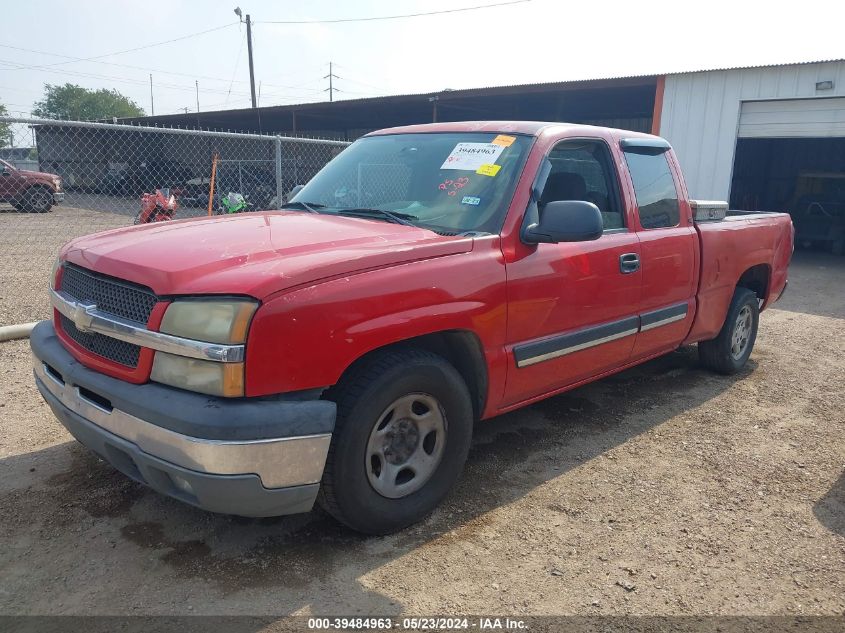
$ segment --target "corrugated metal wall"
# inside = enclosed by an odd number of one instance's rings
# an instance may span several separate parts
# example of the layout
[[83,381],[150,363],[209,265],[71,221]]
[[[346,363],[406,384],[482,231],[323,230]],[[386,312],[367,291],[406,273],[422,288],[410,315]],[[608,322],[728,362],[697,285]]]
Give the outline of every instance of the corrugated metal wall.
[[[681,163],[691,196],[695,198],[728,200],[741,106],[742,101],[769,99],[784,99],[845,96],[845,62],[829,62],[758,68],[700,72],[666,76],[660,134],[672,143]],[[816,82],[833,81],[835,87],[831,90],[816,91]]]

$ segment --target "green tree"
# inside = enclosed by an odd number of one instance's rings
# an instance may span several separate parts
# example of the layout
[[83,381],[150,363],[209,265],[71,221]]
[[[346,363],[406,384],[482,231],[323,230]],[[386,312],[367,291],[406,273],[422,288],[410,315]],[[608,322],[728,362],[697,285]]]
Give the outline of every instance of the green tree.
[[67,83],[61,86],[46,84],[44,99],[35,103],[33,111],[34,115],[43,118],[81,120],[93,120],[142,116],[146,113],[132,100],[113,89],[90,90],[77,85]]
[[[4,147],[10,143],[10,129],[9,124],[5,123],[0,123],[0,148]],[[0,102],[0,116],[4,116],[8,115],[8,111],[6,107]]]

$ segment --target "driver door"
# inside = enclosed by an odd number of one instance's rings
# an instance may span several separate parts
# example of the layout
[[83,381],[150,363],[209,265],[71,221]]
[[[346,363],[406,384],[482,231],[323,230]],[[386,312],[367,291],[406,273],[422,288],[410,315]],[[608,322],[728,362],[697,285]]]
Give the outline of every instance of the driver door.
[[507,264],[508,304],[507,337],[510,360],[503,403],[505,407],[573,385],[625,363],[630,358],[638,327],[637,311],[641,289],[641,275],[638,268],[640,247],[636,232],[629,225],[614,154],[604,138],[566,139],[555,145],[548,156],[552,166],[538,205],[541,214],[546,203],[556,200],[587,200],[597,205],[602,213],[604,232],[598,240],[573,243],[539,244],[525,255]]
[[6,201],[11,200],[15,193],[18,186],[17,182],[19,178],[15,169],[10,165],[4,161],[0,161],[0,200]]

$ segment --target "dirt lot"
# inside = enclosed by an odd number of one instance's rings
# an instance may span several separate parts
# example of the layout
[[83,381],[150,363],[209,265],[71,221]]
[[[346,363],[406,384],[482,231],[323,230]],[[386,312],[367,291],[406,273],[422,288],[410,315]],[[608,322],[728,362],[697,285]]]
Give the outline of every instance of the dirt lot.
[[250,520],[209,514],[161,497],[124,478],[71,441],[33,389],[26,341],[0,345],[0,592],[0,614],[408,614],[843,614],[845,610],[845,388],[845,258],[801,255],[792,268],[790,290],[779,306],[763,315],[758,344],[746,371],[735,377],[716,376],[698,368],[694,349],[687,349],[587,387],[478,426],[466,473],[445,505],[423,524],[387,538],[363,538],[345,530],[321,513],[268,520]]
[[4,247],[0,251],[0,326],[27,322],[47,318],[49,314],[49,302],[47,292],[50,271],[61,246],[75,237],[131,224],[132,219],[126,216],[86,209],[57,207],[47,214],[19,213],[6,206],[0,206],[0,238]]
[[[49,317],[49,302],[46,290],[52,265],[62,245],[76,237],[109,229],[130,225],[139,204],[136,200],[130,200],[92,194],[77,194],[90,208],[57,207],[47,214],[21,213],[14,211],[10,205],[0,204],[0,241],[4,247],[0,251],[0,326],[34,321]],[[204,212],[195,209],[179,209],[176,218],[196,216]]]

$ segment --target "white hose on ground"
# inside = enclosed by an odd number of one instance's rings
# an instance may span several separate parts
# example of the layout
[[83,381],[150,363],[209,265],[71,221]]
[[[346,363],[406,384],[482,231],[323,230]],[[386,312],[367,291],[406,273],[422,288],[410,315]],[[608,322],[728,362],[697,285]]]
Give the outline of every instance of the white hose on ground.
[[0,326],[0,342],[8,341],[18,339],[28,338],[32,330],[38,322],[36,322],[5,326]]

